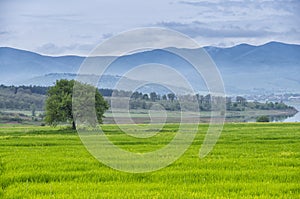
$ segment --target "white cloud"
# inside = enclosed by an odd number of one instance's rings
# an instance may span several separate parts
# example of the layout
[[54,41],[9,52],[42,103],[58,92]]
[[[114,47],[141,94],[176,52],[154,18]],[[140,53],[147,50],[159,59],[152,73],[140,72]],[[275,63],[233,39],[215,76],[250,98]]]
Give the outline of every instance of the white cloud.
[[0,46],[10,46],[39,52],[54,55],[67,54],[87,54],[96,45],[113,35],[134,28],[151,26],[155,25],[172,28],[182,32],[194,38],[202,45],[229,45],[243,43],[259,44],[273,40],[291,43],[300,43],[300,12],[300,0],[279,0],[275,1],[265,0],[251,1],[233,0],[229,1],[221,0],[208,1],[198,0],[188,0],[180,1],[162,0],[146,1],[134,0],[118,1],[114,0],[88,1],[80,0],[71,2],[56,0],[49,1],[29,0],[6,0],[0,2]]

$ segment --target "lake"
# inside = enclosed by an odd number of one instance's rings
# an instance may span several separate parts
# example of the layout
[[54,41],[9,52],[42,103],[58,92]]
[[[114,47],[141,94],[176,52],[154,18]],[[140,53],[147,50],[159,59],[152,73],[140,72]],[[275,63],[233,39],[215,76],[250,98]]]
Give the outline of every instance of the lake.
[[295,107],[299,112],[293,116],[291,117],[289,117],[283,120],[283,122],[300,122],[300,102],[286,102],[287,105]]

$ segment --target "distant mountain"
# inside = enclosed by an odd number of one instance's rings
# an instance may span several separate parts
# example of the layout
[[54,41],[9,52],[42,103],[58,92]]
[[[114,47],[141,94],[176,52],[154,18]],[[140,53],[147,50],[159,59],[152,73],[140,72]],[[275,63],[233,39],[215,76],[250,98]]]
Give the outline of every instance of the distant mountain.
[[[204,47],[218,67],[223,78],[227,93],[232,94],[245,94],[254,93],[259,94],[267,92],[296,92],[300,93],[300,45],[287,44],[276,42],[271,42],[266,44],[258,46],[254,46],[246,44],[242,44],[228,48],[210,47]],[[57,78],[73,78],[86,57],[74,56],[67,56],[55,57],[40,55],[32,52],[10,48],[2,47],[0,50],[0,67],[1,71],[0,78],[0,84],[35,84],[46,85],[53,84]],[[124,73],[141,64],[156,63],[167,65],[172,67],[178,71],[189,80],[196,90],[202,91],[206,89],[203,79],[199,81],[199,76],[195,76],[195,72],[192,68],[190,64],[183,59],[165,50],[159,49],[150,51],[140,52],[119,57],[112,63],[106,74],[109,79],[103,78],[103,82],[98,85],[110,88],[116,81],[118,76],[122,76]],[[149,74],[140,74],[139,77],[132,77],[128,78],[128,82],[140,81]],[[199,51],[196,49],[177,49],[178,51],[191,53],[196,57]],[[104,62],[109,57],[95,57],[94,61],[98,63]],[[158,75],[161,71],[157,71]]]
[[[51,73],[44,75],[35,77],[27,80],[22,83],[25,85],[50,86],[52,86],[55,84],[56,80],[62,79],[66,79],[70,80],[75,79],[79,76],[75,73]],[[122,78],[122,87],[125,88],[135,87],[135,85],[139,85],[146,84],[147,82],[130,79],[128,78],[115,75],[103,75],[98,82],[98,87],[100,88],[104,88],[113,89],[117,85],[121,78]],[[149,84],[141,88],[138,88],[137,91],[145,93],[155,92],[162,95],[171,92],[170,89],[167,89],[161,86],[153,84]],[[85,82],[96,82],[99,78],[98,76],[94,75],[80,75],[80,79],[84,81]],[[171,86],[173,85],[167,85],[172,89],[182,93],[183,93],[187,92],[182,88],[178,87]]]
[[276,42],[272,42],[259,46],[253,46],[245,44],[238,45],[230,48],[225,48],[207,47],[205,48],[212,58],[220,70],[226,86],[226,89],[231,92],[246,93],[251,91],[256,93],[269,92],[278,92],[282,93],[287,92],[300,92],[300,45],[287,44]]
[[221,66],[227,67],[232,66],[230,67],[236,66],[245,68],[247,66],[250,71],[257,65],[268,67],[280,66],[284,67],[285,66],[296,66],[294,65],[300,66],[300,45],[287,44],[276,42],[271,42],[260,46],[254,46],[246,44],[242,44],[229,48],[204,47],[206,50],[217,64]]
[[77,56],[65,56],[57,57],[45,56],[35,53],[27,51],[10,48],[2,47],[0,50],[0,64],[1,72],[0,76],[2,84],[22,84],[24,81],[36,76],[44,75],[50,73],[65,73],[63,72],[73,73],[77,72],[80,65],[85,58]]

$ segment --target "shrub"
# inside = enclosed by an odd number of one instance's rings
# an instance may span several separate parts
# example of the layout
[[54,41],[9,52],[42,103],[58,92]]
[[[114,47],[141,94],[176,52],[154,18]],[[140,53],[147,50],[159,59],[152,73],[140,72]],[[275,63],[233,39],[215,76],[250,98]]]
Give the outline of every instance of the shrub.
[[256,120],[256,122],[270,122],[270,120],[268,116],[259,116]]

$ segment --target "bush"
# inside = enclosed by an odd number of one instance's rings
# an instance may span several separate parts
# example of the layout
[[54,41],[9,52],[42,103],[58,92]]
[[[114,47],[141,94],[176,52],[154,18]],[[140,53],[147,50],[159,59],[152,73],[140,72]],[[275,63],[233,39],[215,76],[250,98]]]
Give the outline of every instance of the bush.
[[270,122],[270,120],[268,116],[259,116],[256,120],[256,122]]

